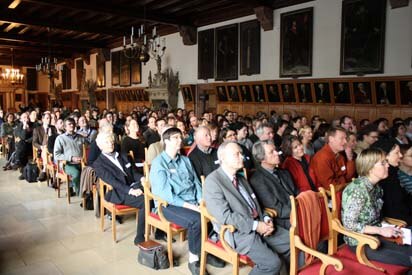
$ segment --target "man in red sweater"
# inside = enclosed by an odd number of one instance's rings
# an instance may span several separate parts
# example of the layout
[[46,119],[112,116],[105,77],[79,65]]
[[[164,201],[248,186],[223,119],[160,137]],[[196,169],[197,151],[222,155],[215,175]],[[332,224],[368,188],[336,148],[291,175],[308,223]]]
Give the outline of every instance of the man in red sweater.
[[352,149],[346,146],[347,141],[346,138],[346,130],[340,127],[331,127],[327,133],[327,143],[314,156],[310,165],[316,176],[318,183],[327,190],[330,190],[329,185],[331,184],[342,187],[352,180],[355,175],[355,162],[353,158],[353,154]]

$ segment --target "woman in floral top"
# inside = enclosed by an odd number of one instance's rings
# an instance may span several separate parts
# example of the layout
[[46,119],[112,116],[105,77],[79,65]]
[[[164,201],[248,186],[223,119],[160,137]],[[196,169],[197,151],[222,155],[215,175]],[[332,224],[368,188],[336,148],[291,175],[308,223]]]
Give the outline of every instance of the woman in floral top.
[[[384,151],[377,149],[366,149],[356,158],[356,167],[359,177],[347,186],[344,191],[342,197],[342,221],[345,228],[360,233],[375,235],[380,239],[380,247],[376,250],[372,250],[367,246],[365,250],[369,260],[379,261],[385,263],[412,267],[411,257],[412,255],[412,247],[407,245],[405,246],[400,246],[395,243],[386,240],[380,237],[398,237],[403,233],[400,229],[392,227],[382,227],[381,222],[381,211],[383,204],[382,196],[383,192],[381,188],[377,183],[388,176],[388,169],[389,165],[386,159]],[[356,250],[357,242],[354,238],[345,237],[345,241],[354,253]]]

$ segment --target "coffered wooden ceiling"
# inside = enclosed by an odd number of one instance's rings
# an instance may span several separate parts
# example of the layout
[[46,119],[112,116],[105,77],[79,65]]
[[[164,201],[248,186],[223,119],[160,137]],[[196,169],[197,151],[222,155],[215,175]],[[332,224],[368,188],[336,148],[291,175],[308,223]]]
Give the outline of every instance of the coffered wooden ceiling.
[[195,28],[243,16],[254,14],[254,8],[263,6],[274,9],[314,0],[140,0],[16,0],[2,0],[0,4],[0,64],[11,64],[11,48],[14,48],[14,65],[33,66],[39,62],[41,57],[46,56],[50,50],[53,56],[60,60],[77,57],[83,54],[89,54],[99,48],[112,48],[121,45],[123,35],[130,35],[130,26],[139,26],[145,22],[148,28],[155,26],[161,35],[177,32],[181,26]]

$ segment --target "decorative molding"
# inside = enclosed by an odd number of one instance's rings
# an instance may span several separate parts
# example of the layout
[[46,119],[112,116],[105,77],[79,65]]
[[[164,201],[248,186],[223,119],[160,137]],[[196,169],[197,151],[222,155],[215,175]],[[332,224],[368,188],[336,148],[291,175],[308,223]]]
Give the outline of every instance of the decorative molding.
[[178,28],[181,38],[182,36],[183,44],[186,45],[193,45],[197,44],[197,29],[196,27],[188,26],[180,25],[182,26],[178,26]]
[[273,22],[274,18],[273,9],[269,7],[263,6],[258,6],[260,7],[255,7],[254,10],[257,18],[261,25],[261,26],[265,32],[266,31],[273,30],[274,26]]

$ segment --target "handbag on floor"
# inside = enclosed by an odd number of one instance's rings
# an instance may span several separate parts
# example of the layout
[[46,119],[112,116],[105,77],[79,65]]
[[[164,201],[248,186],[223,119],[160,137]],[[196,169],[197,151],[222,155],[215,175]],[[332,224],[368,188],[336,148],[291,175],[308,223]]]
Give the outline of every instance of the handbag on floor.
[[150,240],[138,245],[139,249],[138,258],[138,262],[141,264],[156,270],[161,269],[166,269],[170,267],[167,253],[162,245],[154,241]]
[[24,168],[23,169],[23,175],[27,182],[28,181],[29,183],[33,182],[37,182],[37,177],[38,179],[39,173],[38,168],[36,163],[28,162]]

